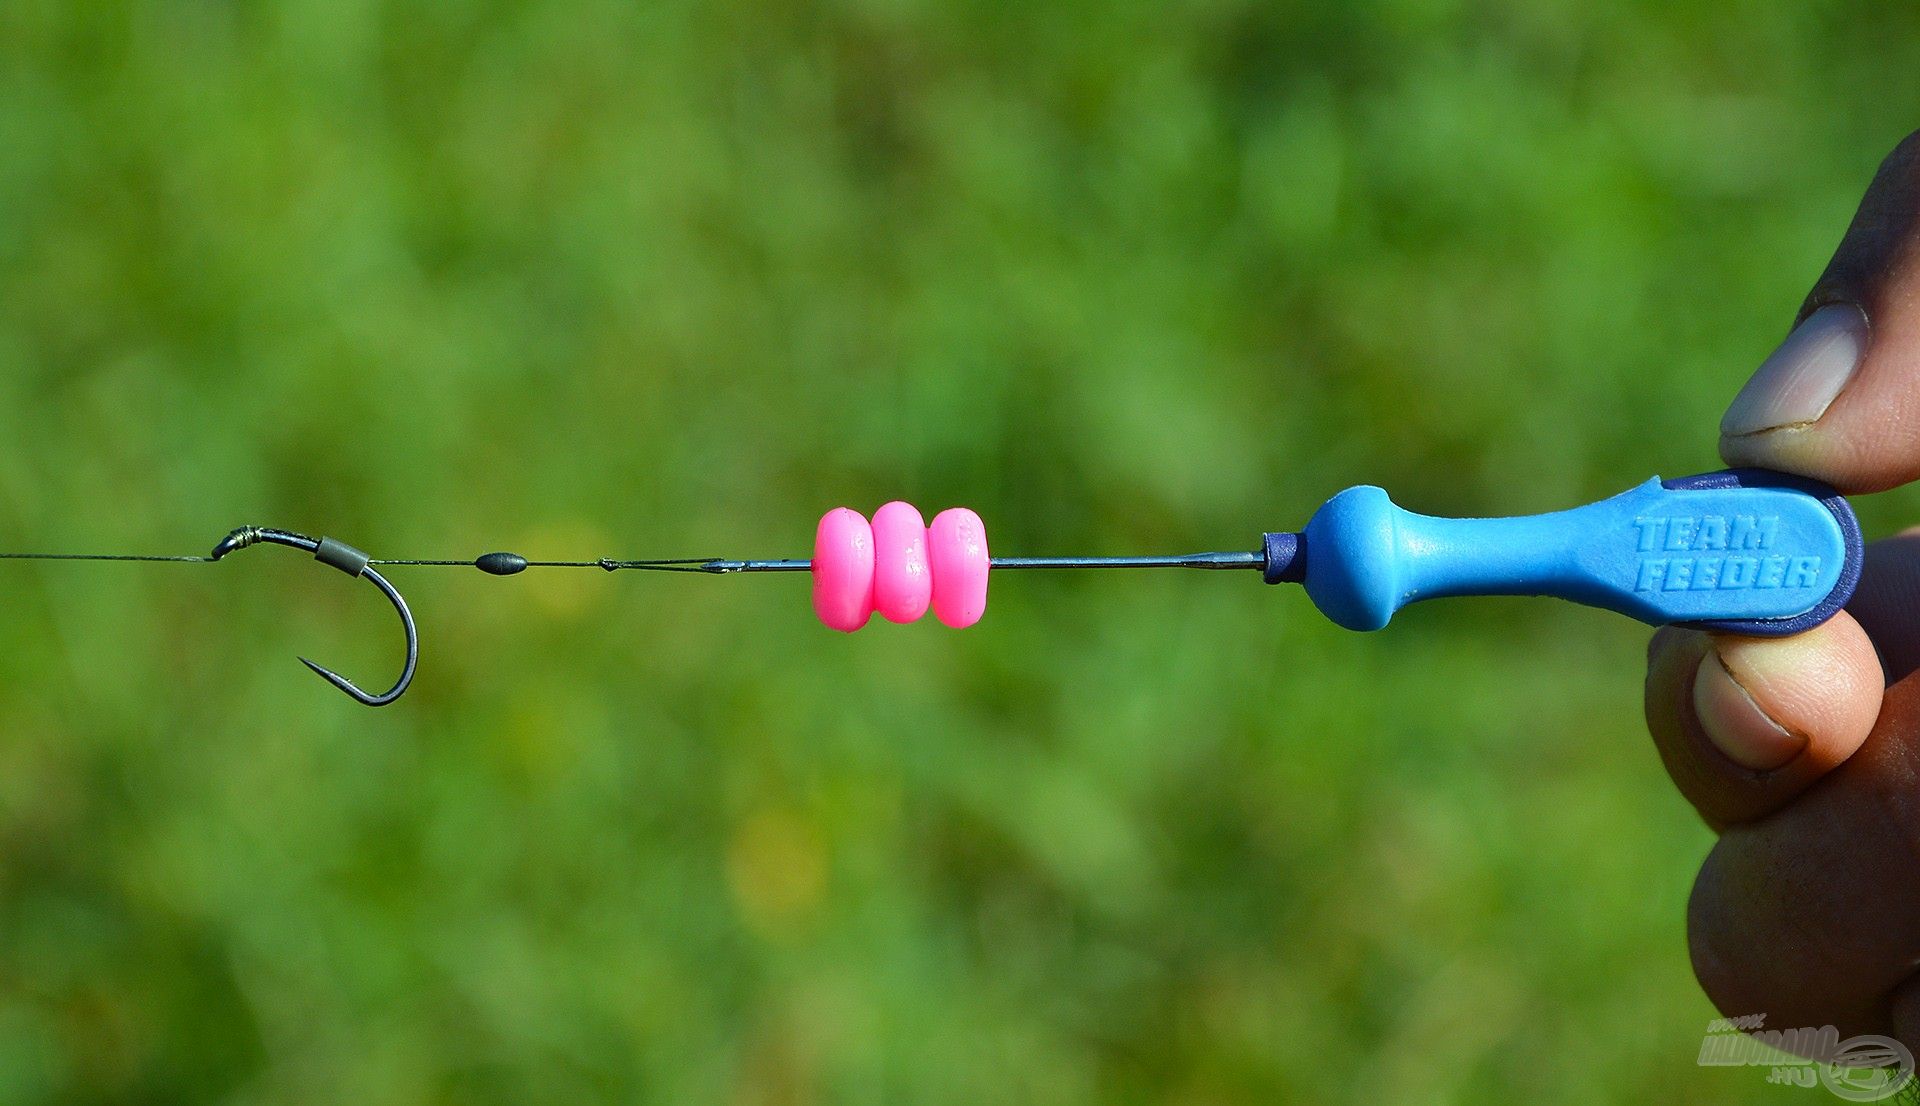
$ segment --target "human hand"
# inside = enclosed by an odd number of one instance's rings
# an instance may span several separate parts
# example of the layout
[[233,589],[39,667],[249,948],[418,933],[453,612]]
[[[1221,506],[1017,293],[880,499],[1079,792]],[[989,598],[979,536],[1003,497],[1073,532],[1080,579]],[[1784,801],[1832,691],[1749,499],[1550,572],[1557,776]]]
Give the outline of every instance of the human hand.
[[[1689,942],[1696,976],[1717,1007],[1728,1016],[1765,1014],[1768,1028],[1836,1026],[1841,1036],[1883,1033],[1920,1052],[1920,675],[1920,528],[1868,546],[1861,583],[1848,609],[1812,631],[1785,639],[1740,638],[1669,628],[1656,633],[1649,650],[1645,714],[1660,755],[1677,787],[1721,835],[1698,875],[1689,906]],[[1804,303],[1795,330],[1734,399],[1722,422],[1720,450],[1729,465],[1763,467],[1819,479],[1849,494],[1882,490],[1920,479],[1920,131],[1885,160],[1832,261]]]

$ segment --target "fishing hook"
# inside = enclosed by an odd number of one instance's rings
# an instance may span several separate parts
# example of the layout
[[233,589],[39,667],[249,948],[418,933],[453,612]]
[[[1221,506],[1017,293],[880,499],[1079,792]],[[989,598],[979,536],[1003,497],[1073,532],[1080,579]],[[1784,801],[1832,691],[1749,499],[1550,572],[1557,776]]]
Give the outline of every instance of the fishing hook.
[[404,668],[397,682],[386,692],[376,695],[365,692],[345,677],[304,657],[299,658],[304,665],[361,704],[378,707],[394,702],[407,690],[415,674],[418,656],[418,642],[415,622],[403,597],[382,575],[371,567],[369,555],[353,547],[327,537],[316,538],[285,530],[249,526],[235,529],[216,545],[207,559],[216,562],[231,553],[258,543],[279,544],[312,553],[315,559],[338,569],[350,576],[367,579],[384,594],[398,613],[405,632],[406,651]]

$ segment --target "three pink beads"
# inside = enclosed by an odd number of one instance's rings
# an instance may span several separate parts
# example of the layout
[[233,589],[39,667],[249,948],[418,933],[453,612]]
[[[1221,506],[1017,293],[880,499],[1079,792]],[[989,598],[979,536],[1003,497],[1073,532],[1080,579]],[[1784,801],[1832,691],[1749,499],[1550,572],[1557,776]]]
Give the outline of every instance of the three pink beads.
[[915,507],[895,500],[877,509],[871,521],[849,508],[835,508],[819,522],[811,565],[814,609],[824,625],[847,633],[862,628],[876,611],[891,623],[909,623],[923,616],[930,606],[940,622],[955,629],[975,624],[984,613],[990,564],[983,523],[974,511],[955,507],[937,514],[929,527]]

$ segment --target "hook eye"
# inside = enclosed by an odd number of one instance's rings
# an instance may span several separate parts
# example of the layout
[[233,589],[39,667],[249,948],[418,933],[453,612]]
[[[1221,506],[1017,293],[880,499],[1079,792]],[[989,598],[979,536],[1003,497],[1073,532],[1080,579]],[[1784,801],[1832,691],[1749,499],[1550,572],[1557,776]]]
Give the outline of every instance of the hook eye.
[[210,559],[216,561],[235,551],[260,543],[278,544],[312,553],[315,559],[336,568],[350,576],[366,579],[381,591],[398,613],[405,633],[405,664],[398,681],[384,693],[372,694],[362,690],[349,679],[305,657],[299,658],[304,665],[356,701],[367,706],[382,706],[394,702],[407,690],[415,674],[418,655],[417,628],[403,596],[382,575],[371,568],[368,554],[330,538],[315,538],[294,532],[270,528],[242,527],[227,535],[211,552]]

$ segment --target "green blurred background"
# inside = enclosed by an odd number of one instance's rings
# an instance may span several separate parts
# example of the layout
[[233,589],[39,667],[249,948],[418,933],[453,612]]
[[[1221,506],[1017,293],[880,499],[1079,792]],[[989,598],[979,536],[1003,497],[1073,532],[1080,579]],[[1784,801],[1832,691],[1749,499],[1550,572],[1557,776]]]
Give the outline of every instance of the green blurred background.
[[[1005,553],[1139,552],[1246,546],[1357,481],[1432,513],[1520,513],[1600,498],[1648,476],[1710,470],[1719,410],[1790,323],[1880,156],[1913,126],[1920,15],[1911,5],[1509,2],[939,4],[894,0],[766,5],[0,2],[0,548],[198,552],[240,522],[327,532],[389,556],[801,555],[826,507],[973,505]],[[211,567],[18,564],[0,577],[0,1101],[1018,1103],[1811,1101],[1763,1074],[1695,1066],[1709,1016],[1685,960],[1683,902],[1710,837],[1664,779],[1638,719],[1642,628],[1602,613],[1519,599],[1427,605],[1373,636],[1331,628],[1295,593],[1220,574],[1006,576],[981,626],[822,631],[799,579],[394,570],[424,625],[421,677],[398,707],[362,710],[294,663],[301,652],[381,687],[396,663],[393,619],[377,597],[282,549]],[[1879,530],[1916,503],[1895,495],[1864,506]]]

